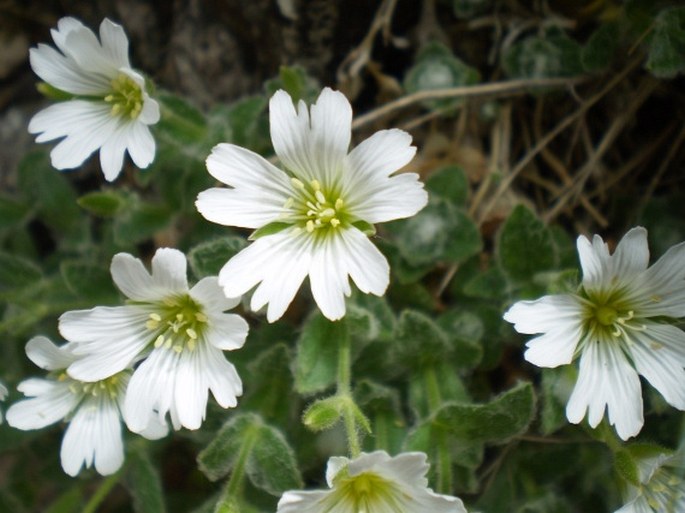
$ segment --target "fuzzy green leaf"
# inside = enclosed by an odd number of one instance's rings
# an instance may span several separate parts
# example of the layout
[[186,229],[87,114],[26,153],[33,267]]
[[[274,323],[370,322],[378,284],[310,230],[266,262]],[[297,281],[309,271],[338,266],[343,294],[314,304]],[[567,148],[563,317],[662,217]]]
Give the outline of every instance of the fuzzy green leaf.
[[297,342],[297,351],[295,365],[295,387],[298,392],[304,394],[310,394],[324,390],[335,383],[338,361],[338,350],[340,337],[349,337],[348,329],[344,321],[332,322],[327,319],[321,314],[317,312],[306,321],[304,328]]
[[244,238],[237,236],[229,236],[220,238],[207,240],[199,244],[191,249],[188,254],[188,260],[191,268],[195,276],[199,278],[207,276],[216,276],[227,261],[248,245]]
[[498,236],[497,256],[501,267],[510,278],[519,281],[529,281],[537,273],[553,269],[555,263],[553,241],[549,229],[526,207],[519,205],[513,211],[502,227]]
[[77,201],[78,205],[91,213],[100,217],[111,217],[116,215],[127,203],[126,198],[118,191],[95,191],[79,197]]
[[685,7],[675,7],[661,10],[654,21],[654,30],[650,45],[646,66],[657,78],[674,78],[677,74],[685,72]]
[[433,421],[435,425],[445,429],[457,438],[474,442],[481,442],[500,443],[525,432],[535,415],[535,396],[532,385],[528,383],[522,383],[501,394],[490,402],[483,404],[445,404],[435,415]]

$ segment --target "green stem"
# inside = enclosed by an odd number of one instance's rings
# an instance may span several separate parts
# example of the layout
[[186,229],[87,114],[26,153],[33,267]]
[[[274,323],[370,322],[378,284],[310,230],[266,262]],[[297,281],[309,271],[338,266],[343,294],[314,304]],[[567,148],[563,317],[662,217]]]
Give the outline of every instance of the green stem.
[[247,460],[251,452],[255,442],[256,437],[248,432],[245,437],[242,444],[237,458],[235,462],[229,479],[225,486],[220,498],[214,511],[233,511],[236,503],[242,495],[243,485]]
[[82,513],[95,513],[100,505],[118,482],[121,476],[120,471],[103,480],[100,485],[93,494],[88,502],[82,511]]
[[[443,430],[435,429],[436,442],[437,464],[437,484],[436,488],[438,493],[450,493],[452,488],[452,465],[447,437],[447,433]],[[430,413],[434,413],[440,408],[442,401],[437,375],[434,367],[428,367],[424,369],[424,380],[426,388],[428,405]]]
[[343,411],[343,420],[347,437],[350,454],[353,459],[361,453],[360,442],[354,412],[354,408],[353,399],[351,395],[351,345],[349,336],[346,329],[342,329],[338,341],[338,357],[337,380],[337,395],[342,398],[347,398],[352,404],[352,406],[346,406]]

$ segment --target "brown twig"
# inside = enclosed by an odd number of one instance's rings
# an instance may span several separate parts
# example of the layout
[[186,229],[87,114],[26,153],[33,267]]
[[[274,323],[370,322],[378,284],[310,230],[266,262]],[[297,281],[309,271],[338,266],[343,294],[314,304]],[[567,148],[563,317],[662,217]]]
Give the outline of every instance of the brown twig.
[[522,94],[533,89],[566,87],[580,83],[588,79],[586,77],[564,78],[523,79],[442,89],[420,91],[404,96],[357,117],[353,122],[352,128],[357,129],[373,122],[395,111],[400,110],[424,101],[452,98],[464,98],[509,96],[517,94]]

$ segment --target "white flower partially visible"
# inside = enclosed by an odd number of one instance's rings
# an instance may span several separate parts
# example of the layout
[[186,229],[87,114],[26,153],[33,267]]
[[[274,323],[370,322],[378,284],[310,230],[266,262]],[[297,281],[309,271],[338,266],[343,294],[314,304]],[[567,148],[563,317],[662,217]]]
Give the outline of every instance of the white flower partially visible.
[[284,493],[278,504],[277,513],[388,513],[392,512],[413,513],[467,513],[461,500],[455,497],[437,494],[428,488],[428,482],[425,476],[429,467],[424,453],[417,452],[405,453],[392,457],[383,451],[376,451],[368,454],[364,453],[352,460],[342,457],[333,457],[329,459],[326,476],[330,490],[320,491],[289,491]]
[[44,44],[30,50],[30,63],[35,73],[49,85],[74,97],[50,106],[36,114],[29,123],[29,132],[39,134],[35,140],[39,143],[63,138],[51,152],[52,165],[59,170],[78,167],[94,152],[99,149],[101,166],[106,179],[112,182],[119,174],[123,164],[124,153],[128,152],[135,164],[140,168],[145,168],[153,161],[155,154],[155,143],[148,126],[157,123],[160,117],[159,104],[146,93],[144,77],[130,67],[128,53],[128,40],[121,26],[105,18],[100,25],[100,39],[79,21],[69,16],[59,20],[57,29],[50,30],[57,49]]
[[[39,336],[31,339],[26,346],[26,355],[38,366],[50,372],[47,379],[31,378],[21,382],[17,389],[29,398],[12,405],[7,412],[7,421],[12,427],[23,430],[40,429],[64,419],[69,423],[62,442],[61,451],[61,461],[64,471],[71,476],[77,475],[83,466],[88,467],[94,466],[99,474],[108,475],[117,471],[123,463],[124,455],[121,428],[121,413],[126,388],[131,371],[123,371],[101,381],[86,383],[71,379],[64,370],[77,359],[70,344],[58,347],[45,337]],[[148,438],[155,439],[164,436],[167,431],[166,425],[152,423],[141,433]]]
[[638,460],[639,486],[629,485],[626,504],[614,513],[685,513],[685,462],[681,453],[670,456],[664,454]]
[[528,342],[525,358],[533,364],[543,367],[555,367],[569,363],[580,354],[579,376],[566,408],[567,418],[573,423],[580,423],[587,413],[589,424],[596,428],[607,409],[609,421],[623,440],[636,435],[643,425],[643,405],[639,374],[645,377],[661,394],[668,403],[681,410],[685,410],[685,333],[667,320],[685,317],[685,242],[671,248],[650,268],[646,229],[639,227],[630,230],[619,243],[613,255],[609,253],[608,246],[596,234],[591,243],[584,235],[578,238],[577,244],[583,275],[582,284],[577,293],[546,296],[535,301],[519,301],[503,315],[522,334],[541,334]]
[[[0,401],[4,401],[4,400],[7,396],[8,392],[7,388],[1,383],[0,384]],[[1,422],[2,424],[3,420],[2,410],[0,410],[0,424]]]
[[273,146],[285,169],[281,170],[251,151],[231,144],[218,144],[207,159],[209,173],[230,188],[213,188],[200,193],[196,203],[198,210],[206,219],[223,225],[254,229],[252,244],[229,260],[220,272],[219,281],[228,297],[240,296],[256,286],[250,307],[256,311],[268,304],[267,318],[270,323],[282,316],[305,278],[309,277],[312,294],[322,313],[333,321],[345,315],[345,297],[351,294],[349,276],[362,292],[383,295],[389,283],[389,267],[386,259],[367,237],[374,224],[412,216],[427,204],[427,194],[414,172],[390,176],[411,161],[416,151],[409,134],[397,129],[379,131],[348,153],[351,136],[352,109],[344,95],[325,88],[310,110],[301,100],[296,110],[289,95],[280,89],[270,100],[270,127]]
[[99,307],[89,310],[67,312],[60,317],[60,331],[65,338],[75,344],[73,350],[80,358],[68,367],[69,375],[82,381],[97,381],[113,375],[144,358],[137,366],[129,383],[124,412],[127,425],[134,432],[141,432],[155,415],[163,422],[168,412],[175,429],[198,429],[204,419],[210,389],[219,404],[225,408],[237,406],[237,396],[242,395],[242,383],[234,366],[225,359],[222,351],[239,349],[244,344],[248,330],[247,322],[236,314],[223,313],[237,305],[240,299],[226,299],[215,277],[206,277],[189,289],[186,274],[187,261],[184,254],[174,249],[163,248],[157,250],[152,260],[152,274],[148,273],[141,261],[126,253],[116,254],[112,260],[111,271],[115,284],[130,300],[127,305],[116,307]]

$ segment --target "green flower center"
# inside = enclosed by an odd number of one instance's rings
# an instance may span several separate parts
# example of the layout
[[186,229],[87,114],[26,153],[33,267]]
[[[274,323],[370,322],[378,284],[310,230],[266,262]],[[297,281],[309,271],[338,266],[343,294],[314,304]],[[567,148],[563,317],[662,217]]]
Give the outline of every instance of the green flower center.
[[648,504],[654,511],[675,512],[677,503],[678,505],[685,494],[685,486],[682,478],[677,475],[662,468],[657,471],[647,484],[641,486],[642,492]]
[[143,106],[143,92],[140,86],[129,76],[123,73],[119,73],[117,77],[111,81],[112,92],[104,98],[105,101],[112,104],[111,112],[113,116],[118,116],[136,119],[141,113]]
[[345,210],[344,200],[334,191],[325,191],[318,180],[313,180],[306,184],[296,178],[291,178],[291,182],[299,194],[287,200],[283,208],[290,210],[286,217],[295,224],[310,233],[317,231],[335,229],[348,221],[348,216]]
[[343,470],[335,479],[335,493],[331,494],[325,504],[324,512],[326,513],[336,507],[342,502],[353,506],[352,510],[361,513],[372,513],[377,510],[390,511],[394,513],[404,513],[405,509],[404,504],[409,498],[398,489],[397,485],[374,473],[368,472],[351,477]]
[[57,375],[57,381],[69,381],[69,390],[74,394],[80,396],[89,395],[95,397],[102,396],[106,396],[112,399],[116,399],[120,392],[122,379],[129,373],[127,371],[123,371],[103,380],[92,382],[83,382],[75,380],[69,377],[65,370]]
[[203,331],[206,327],[208,319],[201,306],[188,294],[166,298],[162,303],[158,312],[150,313],[145,327],[153,333],[155,348],[171,349],[179,354],[185,350],[192,351],[196,348],[198,341],[202,336]]
[[603,340],[620,338],[624,338],[626,329],[644,329],[644,326],[633,321],[634,317],[634,313],[621,291],[617,291],[612,294],[601,294],[595,293],[582,296],[585,307],[585,311],[584,316],[587,330],[592,334],[599,337]]

